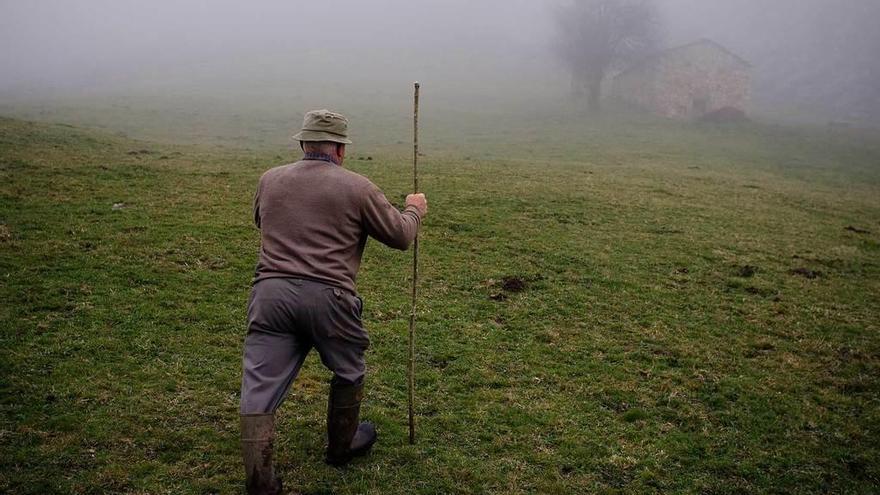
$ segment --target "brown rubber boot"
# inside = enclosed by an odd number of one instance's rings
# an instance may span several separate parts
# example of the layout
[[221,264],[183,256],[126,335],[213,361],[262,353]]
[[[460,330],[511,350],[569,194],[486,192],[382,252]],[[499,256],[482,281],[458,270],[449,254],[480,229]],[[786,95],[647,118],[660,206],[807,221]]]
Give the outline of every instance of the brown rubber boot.
[[246,474],[246,488],[248,495],[280,495],[282,491],[282,484],[280,479],[275,476],[273,462],[274,414],[249,414],[241,416],[241,441],[243,458]]
[[363,396],[363,384],[354,385],[342,384],[332,380],[328,404],[327,426],[328,434],[328,447],[325,461],[330,465],[339,466],[345,465],[355,457],[366,455],[377,440],[377,434],[374,426],[369,423],[359,423],[359,414],[360,406]]

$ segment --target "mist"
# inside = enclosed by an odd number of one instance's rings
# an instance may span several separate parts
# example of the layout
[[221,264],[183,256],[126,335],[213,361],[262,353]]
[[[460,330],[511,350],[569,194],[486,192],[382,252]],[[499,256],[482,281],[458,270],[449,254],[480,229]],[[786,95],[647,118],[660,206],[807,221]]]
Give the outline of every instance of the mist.
[[[475,100],[526,109],[552,102],[566,103],[569,78],[552,49],[555,29],[553,13],[563,1],[508,0],[404,2],[400,0],[299,2],[169,1],[146,2],[99,0],[72,2],[46,0],[31,2],[0,2],[0,112],[11,113],[66,98],[87,98],[78,104],[97,105],[103,96],[150,95],[159,99],[215,96],[239,104],[269,105],[270,96],[287,97],[290,106],[303,105],[382,102],[415,80],[423,80],[446,108],[469,108]],[[840,119],[863,123],[880,123],[880,35],[872,23],[880,17],[880,3],[873,0],[781,0],[770,3],[753,0],[657,0],[662,20],[662,48],[705,38],[713,39],[754,64],[753,114],[781,118],[794,112],[818,121]]]
[[482,2],[475,6],[460,0],[411,4],[396,0],[365,2],[346,0],[323,2],[260,2],[255,5],[229,1],[207,2],[194,1],[160,2],[147,6],[139,2],[98,0],[73,5],[63,2],[42,2],[35,4],[4,3],[0,61],[8,69],[0,78],[0,88],[9,89],[33,85],[52,88],[108,84],[167,77],[184,82],[213,71],[230,80],[289,78],[327,79],[342,78],[353,83],[380,82],[418,76],[448,80],[462,77],[466,71],[501,65],[506,61],[543,53],[550,26],[528,22],[543,10],[536,3],[519,0]]

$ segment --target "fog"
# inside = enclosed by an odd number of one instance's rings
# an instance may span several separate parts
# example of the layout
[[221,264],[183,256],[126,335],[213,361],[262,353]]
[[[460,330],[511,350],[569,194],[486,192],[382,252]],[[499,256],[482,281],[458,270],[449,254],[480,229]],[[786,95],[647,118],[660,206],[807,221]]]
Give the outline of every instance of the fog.
[[[564,0],[442,0],[427,1],[377,0],[270,1],[186,0],[144,2],[129,0],[37,0],[25,2],[5,0],[0,7],[0,110],[68,95],[113,93],[190,94],[237,91],[235,98],[246,100],[250,91],[266,95],[274,92],[315,93],[301,101],[312,102],[334,92],[359,100],[398,92],[416,78],[434,86],[450,106],[485,97],[512,104],[568,98],[567,72],[553,52],[554,11]],[[665,48],[702,38],[714,39],[754,64],[753,112],[763,116],[788,115],[794,110],[815,119],[837,119],[868,123],[880,122],[880,32],[875,25],[880,16],[880,1],[866,0],[657,0]]]

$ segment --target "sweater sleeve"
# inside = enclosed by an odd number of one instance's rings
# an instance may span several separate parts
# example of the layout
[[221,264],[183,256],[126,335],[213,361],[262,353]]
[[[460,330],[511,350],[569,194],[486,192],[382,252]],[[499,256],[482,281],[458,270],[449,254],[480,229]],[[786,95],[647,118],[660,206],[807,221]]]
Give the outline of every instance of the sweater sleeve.
[[387,199],[377,186],[370,184],[366,189],[361,211],[362,219],[368,235],[392,248],[400,250],[406,250],[416,237],[421,223],[421,214],[415,206],[409,206],[402,212],[397,210]]

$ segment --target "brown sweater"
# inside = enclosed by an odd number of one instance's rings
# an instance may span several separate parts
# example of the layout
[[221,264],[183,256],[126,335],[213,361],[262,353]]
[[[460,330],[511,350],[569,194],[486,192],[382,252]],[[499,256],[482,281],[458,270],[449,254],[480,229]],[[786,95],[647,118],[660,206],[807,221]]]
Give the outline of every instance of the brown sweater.
[[406,250],[415,238],[421,222],[420,212],[412,205],[401,212],[391,205],[379,188],[366,178],[333,163],[319,160],[304,160],[299,162],[274,168],[264,173],[259,182],[254,203],[254,220],[261,233],[261,248],[254,281],[279,277],[303,277],[356,291],[356,278],[368,235],[395,249]]

